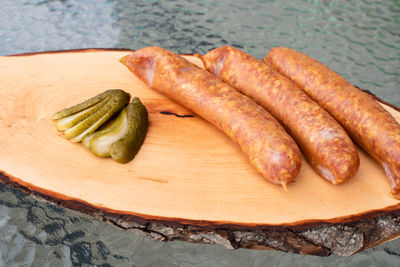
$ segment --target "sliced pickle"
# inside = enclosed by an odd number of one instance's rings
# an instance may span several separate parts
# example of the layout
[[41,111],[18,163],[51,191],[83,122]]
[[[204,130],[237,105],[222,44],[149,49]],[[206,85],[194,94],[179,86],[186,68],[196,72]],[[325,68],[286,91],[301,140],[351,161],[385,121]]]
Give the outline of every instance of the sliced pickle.
[[118,162],[125,163],[131,161],[136,155],[144,141],[147,132],[148,124],[148,114],[144,105],[140,101],[136,96],[129,105],[123,109],[118,118],[110,125],[104,129],[90,134],[85,137],[82,142],[86,146],[96,155],[102,157],[111,157]]
[[58,130],[63,132],[65,138],[69,139],[73,142],[80,142],[84,136],[96,130],[122,109],[129,103],[130,97],[131,95],[119,89],[110,89],[77,105],[62,110],[53,115],[52,119],[56,120],[56,127]]
[[127,132],[128,125],[127,121],[126,112],[127,106],[121,112],[117,119],[108,127],[102,130],[91,133],[85,136],[85,137],[81,142],[86,146],[96,155],[102,157],[110,157],[110,148],[113,143],[124,137]]
[[[91,133],[90,133],[84,136],[84,137],[81,142],[86,148],[90,149],[90,142],[93,137],[106,133],[114,129],[116,125],[116,119],[113,120],[108,122],[100,128],[101,129]],[[120,118],[120,116],[117,117]]]
[[64,131],[72,127],[86,118],[92,113],[97,111],[104,103],[105,102],[99,102],[93,106],[89,107],[88,108],[73,114],[56,120],[56,126],[57,130],[62,131]]

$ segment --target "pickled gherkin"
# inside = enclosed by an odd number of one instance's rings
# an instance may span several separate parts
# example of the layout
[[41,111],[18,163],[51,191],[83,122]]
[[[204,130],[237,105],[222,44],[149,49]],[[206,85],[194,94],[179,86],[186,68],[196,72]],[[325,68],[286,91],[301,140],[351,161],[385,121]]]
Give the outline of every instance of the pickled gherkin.
[[129,102],[131,95],[119,89],[110,89],[92,98],[74,106],[62,110],[53,115],[52,119],[56,121],[56,127],[58,130],[63,132],[65,138],[69,139],[73,142],[80,142],[84,136],[96,130],[126,106]]
[[148,115],[146,109],[139,99],[135,97],[129,105],[125,107],[115,121],[104,129],[90,134],[85,137],[82,142],[87,147],[96,155],[102,157],[111,157],[115,160],[122,163],[128,162],[134,158],[143,143],[147,132],[148,122]]
[[[123,163],[131,161],[136,155],[144,141],[147,132],[148,122],[148,114],[146,108],[136,96],[129,105],[130,94],[118,89],[110,89],[77,105],[62,110],[53,115],[52,119],[56,120],[55,125],[57,129],[63,133],[65,137],[73,142],[78,142],[82,141],[83,145],[89,149],[96,155],[102,157],[111,157],[116,161]],[[118,114],[118,117],[113,121],[110,120]]]

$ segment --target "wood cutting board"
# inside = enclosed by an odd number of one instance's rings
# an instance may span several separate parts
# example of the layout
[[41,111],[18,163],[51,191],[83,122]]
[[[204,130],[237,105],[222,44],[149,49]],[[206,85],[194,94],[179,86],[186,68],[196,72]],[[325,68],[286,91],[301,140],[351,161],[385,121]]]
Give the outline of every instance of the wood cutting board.
[[[391,196],[389,184],[381,167],[363,151],[359,149],[361,164],[358,173],[349,181],[339,185],[332,185],[317,175],[304,158],[300,172],[295,182],[288,185],[287,191],[266,181],[250,164],[237,145],[216,128],[189,110],[149,88],[135,77],[118,60],[131,52],[122,50],[92,50],[63,51],[0,57],[0,177],[2,181],[24,189],[70,208],[103,218],[123,228],[141,232],[161,240],[179,239],[195,242],[223,244],[227,247],[270,248],[300,253],[325,255],[336,252],[321,238],[314,239],[306,236],[307,231],[341,225],[351,227],[361,222],[370,222],[380,216],[396,217],[400,208],[400,202]],[[57,111],[85,100],[110,88],[120,88],[141,99],[149,113],[149,130],[143,146],[133,161],[123,164],[95,156],[81,144],[72,143],[56,131],[51,115]],[[302,238],[300,244],[286,247],[267,243],[274,238],[271,231],[280,232],[286,246],[291,242],[286,239],[292,235]],[[373,240],[371,244],[364,244],[367,232],[363,232],[362,248],[341,253],[350,254],[399,235],[399,229]],[[245,241],[244,233],[264,236],[263,241]],[[381,102],[384,107],[400,122],[400,111]],[[201,67],[201,61],[192,56],[184,56]]]

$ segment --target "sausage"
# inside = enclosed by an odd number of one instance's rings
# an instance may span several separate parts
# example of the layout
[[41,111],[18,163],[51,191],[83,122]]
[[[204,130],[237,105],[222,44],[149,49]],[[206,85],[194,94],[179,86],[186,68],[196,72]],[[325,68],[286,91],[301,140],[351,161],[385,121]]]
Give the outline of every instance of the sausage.
[[251,99],[241,94],[214,75],[198,67],[175,53],[159,47],[145,47],[126,56],[120,61],[137,77],[152,88],[190,109],[220,129],[236,143],[248,157],[252,165],[269,181],[275,184],[280,184],[284,187],[298,175],[301,165],[301,153],[296,144],[279,123],[266,111]]
[[361,147],[381,164],[392,187],[392,193],[395,198],[400,198],[400,126],[389,112],[388,112],[369,95],[364,93],[352,85],[342,77],[323,64],[312,58],[306,55],[291,49],[282,47],[277,47],[271,49],[267,56],[263,60],[272,64],[275,68],[298,84],[305,92],[325,109],[348,131],[351,136]]
[[215,74],[244,94],[252,98],[269,112],[284,126],[300,147],[313,168],[320,175],[335,185],[353,177],[359,167],[359,158],[357,150],[351,139],[339,123],[326,111],[315,102],[307,96],[305,92],[290,80],[273,69],[269,64],[265,64],[250,55],[235,48],[227,46],[215,49],[200,57],[207,70]]

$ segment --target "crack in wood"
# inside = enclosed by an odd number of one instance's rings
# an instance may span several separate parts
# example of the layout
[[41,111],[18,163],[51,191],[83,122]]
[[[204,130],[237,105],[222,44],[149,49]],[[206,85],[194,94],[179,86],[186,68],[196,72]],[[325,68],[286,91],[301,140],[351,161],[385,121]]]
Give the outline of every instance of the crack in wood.
[[292,229],[288,228],[286,229],[290,232],[291,232],[299,238],[310,244],[316,248],[320,248],[321,250],[321,255],[319,256],[327,256],[333,254],[332,250],[324,245],[325,244],[318,244],[312,239],[310,239],[302,235],[302,232],[304,232],[304,231],[298,232]]
[[168,111],[160,111],[160,114],[167,115],[173,115],[180,118],[193,117],[194,117],[196,116],[192,114],[188,114],[182,115],[172,112]]

